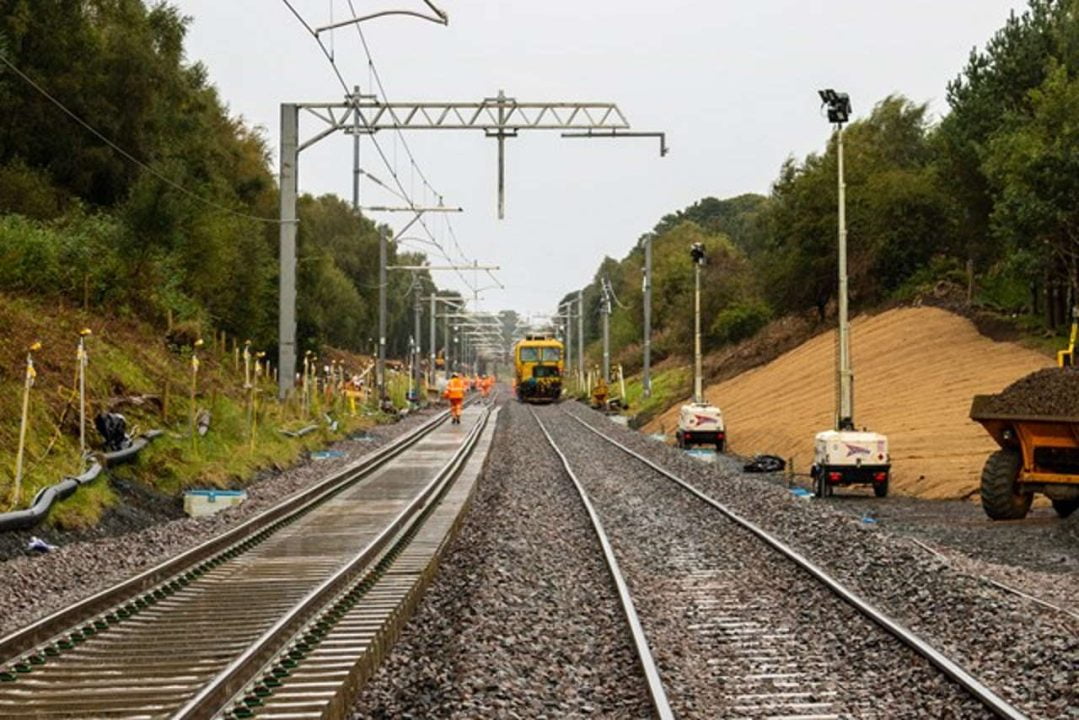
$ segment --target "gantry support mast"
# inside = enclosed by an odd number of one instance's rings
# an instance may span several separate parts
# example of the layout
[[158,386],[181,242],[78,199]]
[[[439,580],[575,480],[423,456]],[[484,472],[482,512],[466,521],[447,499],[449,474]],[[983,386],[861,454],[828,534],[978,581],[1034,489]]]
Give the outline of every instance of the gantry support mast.
[[[668,152],[663,132],[631,132],[628,120],[616,104],[607,102],[520,102],[500,91],[497,96],[476,102],[380,102],[377,98],[355,90],[339,102],[282,103],[281,107],[280,200],[279,393],[282,398],[293,388],[296,353],[296,286],[297,182],[299,153],[338,131],[353,135],[373,134],[383,130],[476,130],[498,140],[498,217],[504,217],[504,143],[506,138],[515,137],[522,131],[560,131],[564,137],[605,138],[653,137],[660,139],[660,156]],[[320,120],[322,128],[303,142],[299,139],[300,112]]]

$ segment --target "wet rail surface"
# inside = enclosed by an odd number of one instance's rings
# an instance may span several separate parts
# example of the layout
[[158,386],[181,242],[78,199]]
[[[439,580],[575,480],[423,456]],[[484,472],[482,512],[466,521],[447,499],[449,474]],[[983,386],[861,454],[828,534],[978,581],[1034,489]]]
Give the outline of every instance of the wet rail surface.
[[[6,682],[0,683],[0,717],[158,718],[215,716],[230,706],[229,714],[245,718],[275,699],[271,696],[233,706],[235,689],[251,688],[247,677],[216,691],[230,702],[207,714],[205,702],[195,708],[191,701],[219,681],[220,675],[295,608],[384,535],[391,540],[357,565],[357,572],[367,572],[380,560],[379,583],[365,581],[362,603],[352,602],[359,625],[334,614],[332,623],[320,620],[318,635],[307,635],[325,658],[336,650],[356,651],[357,639],[376,640],[375,619],[385,622],[398,611],[388,603],[410,597],[417,578],[457,515],[437,512],[435,497],[454,497],[450,484],[470,459],[463,443],[475,444],[487,419],[486,407],[466,408],[462,425],[435,424],[409,448],[370,471],[326,501],[251,546],[180,581],[167,582],[152,600],[126,611],[121,607],[64,634],[47,646],[4,662]],[[333,701],[325,670],[341,684],[351,677],[341,663],[296,662],[309,659],[294,646],[285,666],[317,668],[316,687],[273,679],[267,684],[306,691],[299,706],[284,704],[290,716],[307,715]],[[431,526],[393,525],[414,507]],[[359,629],[342,646],[329,630],[339,632]],[[465,498],[457,496],[454,506],[459,509]],[[310,631],[302,617],[297,628]],[[345,587],[331,598],[340,602]],[[269,656],[278,660],[281,647]]]
[[[642,593],[640,614],[658,660],[659,672],[675,715],[774,718],[829,720],[853,717],[893,717],[895,712],[928,716],[1024,718],[1022,714],[941,653],[867,603],[790,548],[665,469],[614,440],[597,427],[561,409],[551,408],[535,413],[551,445],[588,495],[606,524],[631,588]],[[673,530],[686,517],[686,503],[698,502],[696,528]],[[725,524],[726,542],[713,531],[715,523]],[[652,552],[638,550],[644,542],[653,544]]]

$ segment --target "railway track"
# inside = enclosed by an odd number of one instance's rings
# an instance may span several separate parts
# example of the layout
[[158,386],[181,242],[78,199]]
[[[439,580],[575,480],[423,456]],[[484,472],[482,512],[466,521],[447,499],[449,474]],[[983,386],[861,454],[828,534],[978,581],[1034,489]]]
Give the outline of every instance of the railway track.
[[[867,602],[786,544],[674,474],[562,408],[531,413],[580,494],[602,546],[629,622],[657,717],[681,715],[828,720],[849,717],[925,716],[1022,718],[1026,717],[950,658]],[[652,640],[651,649],[628,589],[633,586]],[[613,548],[617,548],[631,582],[624,578]],[[675,529],[678,524],[697,523],[683,532]],[[917,688],[935,688],[932,696]],[[600,518],[606,518],[609,538]]]
[[222,535],[138,576],[58,612],[0,640],[0,717],[159,718],[331,717],[344,715],[357,685],[371,673],[419,597],[470,496],[492,433],[489,407],[477,404],[467,409],[462,425],[446,424],[446,412],[326,480]]

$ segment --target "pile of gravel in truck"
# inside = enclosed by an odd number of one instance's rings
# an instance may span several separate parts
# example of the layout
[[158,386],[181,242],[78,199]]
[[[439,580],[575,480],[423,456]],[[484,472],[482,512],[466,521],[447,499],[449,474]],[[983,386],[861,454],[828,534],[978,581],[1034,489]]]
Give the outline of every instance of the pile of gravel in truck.
[[1070,417],[1079,417],[1079,368],[1046,368],[1030,374],[1011,384],[1000,393],[987,398],[979,409],[983,413],[991,414],[1025,416]]

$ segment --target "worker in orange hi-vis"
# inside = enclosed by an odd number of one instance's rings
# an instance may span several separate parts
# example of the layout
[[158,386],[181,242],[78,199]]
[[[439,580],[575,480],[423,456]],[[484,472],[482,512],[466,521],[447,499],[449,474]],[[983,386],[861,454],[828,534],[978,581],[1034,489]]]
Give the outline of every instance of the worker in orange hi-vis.
[[480,386],[481,394],[483,398],[488,398],[490,390],[492,385],[492,381],[490,377],[485,375],[480,378]]
[[447,384],[444,392],[444,396],[450,403],[452,422],[454,424],[460,424],[461,410],[466,391],[465,383],[458,373],[453,373]]

